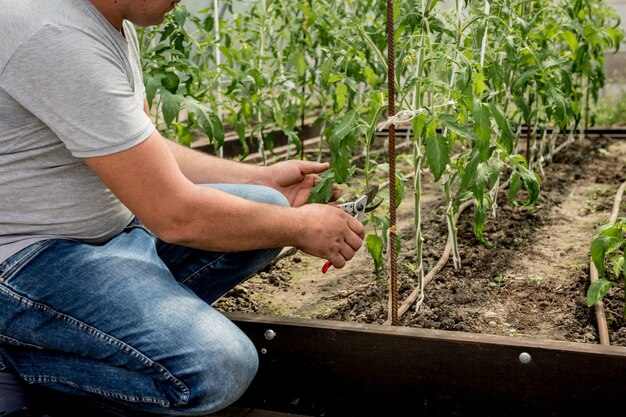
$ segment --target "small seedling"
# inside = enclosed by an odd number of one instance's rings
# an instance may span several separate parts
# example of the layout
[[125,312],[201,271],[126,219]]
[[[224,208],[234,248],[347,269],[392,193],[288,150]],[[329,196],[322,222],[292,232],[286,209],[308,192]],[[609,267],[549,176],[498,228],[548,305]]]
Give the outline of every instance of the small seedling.
[[488,285],[492,288],[501,288],[503,287],[505,282],[508,278],[507,276],[501,273],[500,273],[490,281]]

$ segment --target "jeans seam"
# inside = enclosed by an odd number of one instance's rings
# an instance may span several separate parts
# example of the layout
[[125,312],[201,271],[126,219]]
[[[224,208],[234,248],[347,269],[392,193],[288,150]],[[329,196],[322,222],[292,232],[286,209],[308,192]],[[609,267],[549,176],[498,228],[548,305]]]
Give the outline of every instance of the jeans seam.
[[24,380],[30,383],[42,384],[51,383],[56,383],[66,385],[73,388],[100,395],[108,398],[131,402],[137,402],[153,404],[157,404],[168,408],[170,405],[169,401],[165,401],[150,397],[141,397],[124,395],[103,390],[88,386],[77,384],[64,379],[50,376],[32,375],[20,375]]
[[227,255],[225,253],[218,257],[218,258],[211,262],[202,266],[202,267],[195,271],[190,275],[188,277],[181,281],[181,284],[186,284],[191,280],[198,274],[205,270],[206,268],[210,267],[221,260]]
[[9,336],[0,333],[0,342],[4,342],[11,345],[16,346],[28,347],[40,350],[44,350],[44,348],[38,345],[33,344],[24,342]]
[[[137,360],[145,366],[149,368],[154,368],[168,381],[173,382],[182,393],[180,404],[183,405],[187,403],[190,395],[189,388],[181,381],[172,375],[170,371],[162,365],[153,361],[148,357],[136,349],[124,342],[81,321],[73,317],[55,310],[44,304],[29,299],[4,286],[0,286],[0,291],[24,304],[28,307],[38,309],[56,319],[62,320],[69,325],[94,337]],[[108,393],[118,399],[120,394]],[[155,400],[164,405],[169,406],[169,402],[164,402]],[[46,376],[36,377],[31,378],[55,378]],[[129,401],[134,401],[130,398]]]

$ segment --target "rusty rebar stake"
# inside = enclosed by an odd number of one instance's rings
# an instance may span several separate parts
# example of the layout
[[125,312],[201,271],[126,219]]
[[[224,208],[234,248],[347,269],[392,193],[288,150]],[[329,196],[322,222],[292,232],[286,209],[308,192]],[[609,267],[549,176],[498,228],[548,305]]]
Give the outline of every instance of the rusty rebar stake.
[[[396,166],[395,143],[395,124],[389,125],[389,138],[388,142],[389,152],[389,185],[390,207],[389,250],[390,267],[389,280],[389,321],[393,327],[399,325],[398,306],[397,252],[396,245],[397,234],[396,225]],[[387,0],[387,36],[388,58],[388,108],[389,118],[395,116],[395,66],[394,23],[394,4],[393,0]]]

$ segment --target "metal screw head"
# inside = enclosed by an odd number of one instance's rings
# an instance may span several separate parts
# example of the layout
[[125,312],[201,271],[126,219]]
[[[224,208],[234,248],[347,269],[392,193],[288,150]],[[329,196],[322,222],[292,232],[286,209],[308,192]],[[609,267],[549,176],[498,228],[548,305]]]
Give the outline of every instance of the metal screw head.
[[531,356],[530,354],[526,352],[522,352],[521,354],[520,352],[519,359],[520,363],[525,364],[527,364],[531,362]]
[[266,339],[267,340],[272,340],[276,335],[276,333],[271,329],[269,329],[265,331],[264,336]]

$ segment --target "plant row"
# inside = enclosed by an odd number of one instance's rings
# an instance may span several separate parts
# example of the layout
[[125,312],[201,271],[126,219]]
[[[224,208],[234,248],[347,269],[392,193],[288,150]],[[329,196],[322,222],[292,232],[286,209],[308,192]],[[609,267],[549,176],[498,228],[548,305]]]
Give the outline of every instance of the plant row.
[[[594,122],[592,106],[604,84],[604,56],[618,49],[624,37],[617,14],[602,0],[456,0],[451,3],[438,0],[399,0],[394,2],[395,87],[396,117],[388,118],[386,3],[372,0],[250,1],[246,10],[237,12],[230,1],[214,1],[213,6],[194,15],[179,6],[161,27],[139,30],[148,100],[161,130],[172,139],[189,145],[199,128],[219,152],[228,130],[242,142],[245,155],[253,140],[263,156],[273,148],[272,132],[283,131],[293,145],[293,155],[303,156],[301,131],[304,120],[313,117],[321,130],[321,147],[329,149],[332,168],[321,178],[310,201],[327,202],[334,183],[350,183],[357,175],[368,189],[377,173],[389,169],[385,154],[374,151],[376,132],[391,124],[407,127],[409,152],[398,156],[409,161],[410,172],[397,172],[397,202],[402,202],[406,182],[412,178],[417,251],[414,261],[407,265],[423,281],[421,214],[421,183],[426,174],[441,186],[455,267],[461,267],[454,216],[463,202],[474,200],[475,237],[486,246],[491,246],[483,231],[486,220],[497,213],[497,193],[506,188],[510,203],[532,205],[539,196],[543,169],[564,137],[567,144]],[[370,216],[375,231],[365,239],[378,277],[383,270],[389,218],[383,215]],[[362,164],[353,164],[355,155],[361,156]]]

